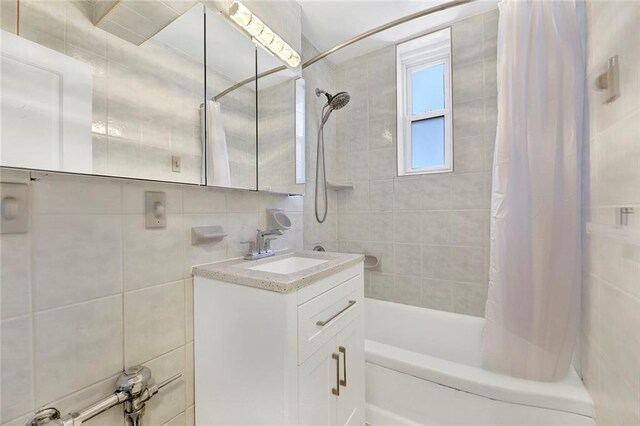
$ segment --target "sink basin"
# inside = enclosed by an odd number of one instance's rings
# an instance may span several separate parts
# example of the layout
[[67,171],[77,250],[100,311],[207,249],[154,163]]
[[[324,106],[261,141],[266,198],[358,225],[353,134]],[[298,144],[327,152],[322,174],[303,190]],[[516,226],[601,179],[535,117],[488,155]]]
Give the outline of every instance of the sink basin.
[[295,256],[291,256],[281,260],[277,260],[252,267],[246,269],[281,274],[289,274],[301,271],[327,262],[329,260]]

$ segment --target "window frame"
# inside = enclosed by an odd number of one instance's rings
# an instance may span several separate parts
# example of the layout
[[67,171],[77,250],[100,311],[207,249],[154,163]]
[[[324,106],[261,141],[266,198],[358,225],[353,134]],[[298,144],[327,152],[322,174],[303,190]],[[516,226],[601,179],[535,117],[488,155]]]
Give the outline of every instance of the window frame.
[[[451,53],[451,31],[448,27],[397,45],[396,50],[397,92],[397,158],[398,176],[408,176],[422,174],[453,172],[452,119]],[[444,164],[430,167],[412,168],[412,151],[411,126],[414,122],[436,117],[444,117]],[[444,65],[444,109],[433,110],[413,115],[412,110],[413,99],[411,73],[438,65]]]

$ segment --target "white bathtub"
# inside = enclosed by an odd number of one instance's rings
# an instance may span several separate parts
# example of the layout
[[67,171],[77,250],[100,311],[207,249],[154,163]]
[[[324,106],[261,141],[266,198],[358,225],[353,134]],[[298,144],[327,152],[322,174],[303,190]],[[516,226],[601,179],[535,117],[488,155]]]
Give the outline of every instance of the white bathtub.
[[450,313],[370,299],[365,300],[366,331],[366,379],[367,423],[373,426],[407,424],[441,425],[447,424],[500,425],[593,425],[594,408],[590,397],[573,367],[565,380],[550,383],[529,381],[490,372],[480,367],[480,345],[484,319],[470,316]]

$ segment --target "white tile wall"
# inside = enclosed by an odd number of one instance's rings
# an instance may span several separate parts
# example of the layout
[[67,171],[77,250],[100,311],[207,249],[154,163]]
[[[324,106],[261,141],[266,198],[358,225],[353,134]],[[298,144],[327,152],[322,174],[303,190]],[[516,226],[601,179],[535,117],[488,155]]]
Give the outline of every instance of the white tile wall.
[[[366,288],[368,296],[444,310],[477,315],[483,315],[486,294],[488,259],[491,165],[497,115],[496,108],[496,64],[497,10],[456,23],[452,27],[454,146],[454,173],[404,177],[396,177],[395,57],[393,46],[338,64],[335,70],[335,91],[347,90],[353,96],[347,107],[334,113],[331,121],[337,123],[334,161],[327,162],[337,164],[329,179],[355,182],[355,189],[337,194],[337,239],[340,250],[368,251],[382,255],[382,264],[368,276]],[[315,158],[315,141],[308,139],[308,157]],[[312,128],[307,126],[308,134],[315,138]],[[309,246],[312,240],[305,235],[305,244]],[[306,192],[310,201],[312,193]],[[313,227],[306,223],[306,229]],[[314,221],[312,216],[305,218]]]
[[[302,249],[302,198],[242,191],[87,177],[34,173],[35,181],[29,181],[29,173],[1,170],[0,180],[30,184],[30,228],[27,234],[0,234],[1,274],[1,387],[0,425],[21,424],[36,407],[53,404],[65,412],[78,409],[112,392],[115,378],[124,368],[137,364],[149,365],[159,382],[181,371],[185,377],[154,397],[147,409],[146,423],[153,425],[170,424],[194,425],[193,334],[193,283],[190,274],[190,266],[240,255],[244,249],[238,241],[255,237],[255,229],[266,227],[266,208],[281,207],[292,217],[293,227],[273,245],[277,248]],[[167,229],[145,229],[143,219],[144,193],[148,190],[166,192],[167,212]],[[192,247],[190,230],[192,226],[220,224],[225,227],[230,236],[221,242]],[[91,421],[105,425],[124,424],[120,406]]]
[[[321,224],[317,222],[314,213],[315,174],[316,168],[317,137],[320,121],[320,112],[326,100],[315,96],[315,89],[319,88],[331,93],[335,93],[335,72],[331,63],[325,59],[314,64],[303,71],[303,77],[305,81],[305,100],[306,114],[305,118],[306,144],[306,175],[304,213],[304,244],[306,249],[312,249],[317,245],[322,245],[327,251],[338,250],[338,220],[337,216],[338,200],[335,191],[328,190],[329,212],[325,222]],[[338,175],[339,171],[345,171],[339,167],[342,162],[346,161],[346,157],[336,157],[336,120],[346,109],[335,112],[324,128],[327,176],[327,180],[345,181],[346,177]],[[303,60],[309,59],[318,53],[317,49],[303,36]]]
[[[589,139],[583,154],[583,220],[605,224],[615,224],[615,207],[634,207],[636,212],[629,220],[629,229],[640,235],[640,89],[640,3],[620,1],[598,2],[587,2],[587,59],[589,118]],[[594,235],[583,235],[583,314],[580,341],[580,356],[582,377],[596,403],[596,420],[599,425],[640,425],[640,247],[626,244]],[[620,55],[620,98],[609,104],[602,104],[603,94],[595,89],[593,82],[597,75],[604,71],[607,58],[616,54]]]

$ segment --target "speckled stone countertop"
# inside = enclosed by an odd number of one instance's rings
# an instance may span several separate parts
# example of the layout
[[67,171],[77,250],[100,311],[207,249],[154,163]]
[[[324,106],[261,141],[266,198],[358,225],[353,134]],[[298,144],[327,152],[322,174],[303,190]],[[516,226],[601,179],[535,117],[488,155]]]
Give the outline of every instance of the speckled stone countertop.
[[[364,255],[358,254],[308,251],[302,251],[293,253],[278,255],[258,260],[235,259],[203,265],[193,266],[192,271],[193,275],[227,282],[235,283],[282,293],[289,293],[294,292],[315,282],[358,263],[364,261]],[[249,269],[253,267],[285,259],[292,256],[323,260],[327,260],[327,262],[288,274],[275,273]]]

